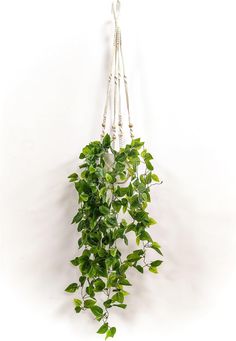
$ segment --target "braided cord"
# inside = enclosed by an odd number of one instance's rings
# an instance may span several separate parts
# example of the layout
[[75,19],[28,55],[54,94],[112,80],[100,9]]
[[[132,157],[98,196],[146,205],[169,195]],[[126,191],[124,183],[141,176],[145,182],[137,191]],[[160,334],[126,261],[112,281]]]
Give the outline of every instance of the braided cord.
[[102,123],[102,129],[101,138],[103,138],[105,134],[106,130],[106,125],[109,108],[109,103],[111,103],[110,108],[111,112],[112,124],[111,124],[113,144],[114,149],[116,145],[117,131],[117,123],[118,125],[119,147],[122,147],[124,143],[123,124],[123,116],[121,110],[121,99],[122,101],[121,92],[121,79],[123,79],[124,85],[126,108],[128,116],[128,123],[130,134],[130,138],[134,139],[133,126],[131,119],[128,85],[125,69],[120,27],[119,28],[118,22],[120,6],[120,1],[116,0],[116,6],[114,2],[112,8],[114,18],[115,26],[115,30],[113,46],[113,50],[110,71],[108,81],[106,97]]

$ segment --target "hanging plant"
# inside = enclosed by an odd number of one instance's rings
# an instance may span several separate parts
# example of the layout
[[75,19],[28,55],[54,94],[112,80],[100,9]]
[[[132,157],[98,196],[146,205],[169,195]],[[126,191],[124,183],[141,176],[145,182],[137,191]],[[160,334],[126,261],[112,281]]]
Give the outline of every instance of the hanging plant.
[[[146,270],[156,274],[159,266],[163,261],[159,258],[162,254],[159,244],[153,240],[149,232],[151,226],[157,224],[147,211],[148,204],[151,200],[150,191],[152,186],[160,183],[158,176],[153,172],[152,155],[145,149],[144,144],[140,139],[133,136],[133,126],[130,121],[127,81],[122,60],[122,70],[119,65],[122,56],[120,29],[117,24],[118,7],[113,7],[113,13],[115,18],[116,28],[114,45],[115,49],[114,58],[108,84],[108,89],[103,121],[102,141],[93,141],[84,147],[80,155],[81,163],[79,167],[80,171],[69,176],[69,181],[73,182],[78,195],[79,208],[71,223],[76,224],[79,233],[78,246],[78,256],[71,260],[72,265],[78,268],[79,273],[78,282],[70,284],[64,291],[75,294],[74,303],[76,313],[88,310],[101,325],[97,333],[106,335],[106,338],[115,336],[116,328],[109,324],[109,314],[111,307],[126,309],[125,297],[128,293],[126,288],[132,285],[131,280],[128,275],[129,269],[133,268],[142,274]],[[121,69],[123,73],[131,139],[130,144],[122,145],[123,134],[120,110],[120,101],[116,101],[120,94],[120,87]],[[112,79],[114,79],[114,116],[112,128],[113,135],[105,134],[106,122]],[[116,148],[116,116],[117,110],[119,115],[119,149]],[[159,257],[147,262],[147,254],[149,249],[154,249]],[[129,240],[135,235],[136,248],[131,250]],[[123,252],[124,246],[127,250]]]

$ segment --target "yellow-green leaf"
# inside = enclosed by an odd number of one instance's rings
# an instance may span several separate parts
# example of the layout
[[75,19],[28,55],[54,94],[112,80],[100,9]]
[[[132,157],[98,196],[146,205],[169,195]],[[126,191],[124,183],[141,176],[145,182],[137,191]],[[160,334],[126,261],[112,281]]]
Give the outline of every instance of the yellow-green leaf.
[[108,328],[108,323],[103,324],[98,330],[97,333],[99,334],[103,334],[107,332]]
[[114,336],[116,332],[116,328],[115,327],[111,327],[107,332],[106,334],[106,338],[104,339],[107,339],[109,337],[113,337]]
[[160,182],[159,178],[156,174],[152,174],[151,176],[153,181],[158,182]]
[[158,271],[156,267],[150,266],[149,269],[150,272],[157,274],[158,272]]

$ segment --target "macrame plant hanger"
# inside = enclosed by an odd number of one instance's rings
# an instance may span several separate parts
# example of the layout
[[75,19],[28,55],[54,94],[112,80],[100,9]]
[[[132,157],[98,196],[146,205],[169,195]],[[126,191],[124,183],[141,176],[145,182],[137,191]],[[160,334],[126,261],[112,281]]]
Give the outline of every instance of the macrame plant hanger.
[[[131,140],[134,138],[133,127],[130,110],[127,76],[126,76],[123,52],[122,46],[122,42],[121,31],[119,23],[120,7],[120,1],[118,0],[112,4],[112,11],[114,19],[115,27],[115,31],[114,36],[112,57],[109,76],[108,81],[106,97],[104,110],[102,124],[102,128],[101,138],[102,140],[107,130],[107,118],[110,108],[112,123],[111,127],[112,131],[113,149],[118,145],[120,149],[124,145],[125,141],[124,131],[123,126],[123,117],[121,105],[122,96],[121,95],[121,83],[123,79],[126,107],[128,118],[128,124],[130,135]],[[118,131],[118,144],[117,141],[117,129]]]
[[[121,32],[119,23],[120,5],[120,0],[116,0],[112,6],[115,28],[111,62],[102,121],[101,140],[92,141],[83,148],[79,157],[82,161],[77,172],[69,175],[69,181],[73,182],[78,196],[78,209],[72,221],[76,225],[79,236],[77,243],[79,255],[70,261],[72,265],[76,267],[79,272],[78,280],[68,285],[65,291],[74,294],[74,302],[76,314],[88,310],[101,325],[97,332],[99,334],[105,334],[105,339],[115,336],[116,327],[110,324],[109,314],[112,307],[126,309],[126,286],[131,286],[129,269],[133,268],[142,273],[149,271],[156,274],[162,262],[159,258],[162,254],[160,245],[149,234],[150,226],[157,223],[150,215],[146,208],[151,201],[151,187],[161,183],[158,176],[153,172],[152,157],[144,145],[140,138],[134,138],[133,125],[131,117],[127,77],[125,70]],[[150,260],[146,256],[150,248],[158,254],[158,259]],[[131,230],[135,235],[136,245],[132,246],[129,242]],[[125,138],[125,125],[127,121],[126,129],[129,133],[130,142],[126,143]],[[129,254],[123,251],[126,246]]]

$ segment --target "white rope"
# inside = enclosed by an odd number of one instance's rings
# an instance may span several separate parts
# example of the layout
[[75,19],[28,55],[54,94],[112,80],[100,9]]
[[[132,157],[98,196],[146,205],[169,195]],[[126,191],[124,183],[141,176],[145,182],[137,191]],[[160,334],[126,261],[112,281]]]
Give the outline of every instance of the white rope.
[[128,83],[126,74],[125,69],[123,53],[122,47],[122,43],[121,42],[120,49],[122,62],[123,70],[123,77],[125,89],[126,104],[127,108],[128,116],[128,120],[130,132],[130,136],[132,140],[134,137],[133,129],[133,125],[131,120],[130,105],[129,100]]
[[[121,110],[121,76],[121,72],[120,57],[118,60],[118,93],[119,97],[118,104],[118,110],[119,118],[118,122],[119,130],[119,146],[120,148],[123,147],[124,142],[123,139],[123,122]],[[119,51],[120,49],[120,44],[119,46]]]
[[111,83],[113,76],[113,67],[115,51],[115,41],[116,37],[114,35],[113,51],[112,55],[112,59],[109,76],[108,78],[108,82],[106,98],[104,111],[103,114],[102,129],[101,138],[103,138],[105,134],[106,128],[107,115],[108,111],[109,97],[111,89]]
[[[111,67],[108,82],[106,98],[102,124],[102,130],[101,139],[105,135],[106,129],[106,125],[109,103],[109,99],[111,99],[111,103],[110,108],[113,112],[112,119],[112,123],[111,127],[112,129],[113,149],[116,145],[117,131],[117,116],[118,114],[119,142],[119,147],[122,147],[124,143],[123,136],[124,138],[123,129],[123,121],[121,103],[121,78],[123,78],[125,94],[127,114],[128,114],[128,123],[130,134],[131,139],[134,139],[133,126],[131,119],[129,98],[127,77],[125,71],[124,59],[123,54],[122,46],[121,33],[120,28],[118,22],[120,11],[120,1],[118,0],[112,4],[112,10],[114,18],[115,26],[115,31],[112,56]],[[112,98],[110,97],[115,96]]]
[[116,27],[116,31],[115,48],[115,62],[114,81],[114,105],[113,109],[114,115],[113,113],[112,131],[113,145],[115,149],[116,131],[116,127],[117,109],[117,105],[118,79],[118,62],[119,54],[118,56],[119,36],[119,29],[120,28]]

